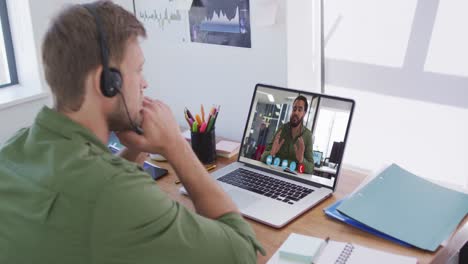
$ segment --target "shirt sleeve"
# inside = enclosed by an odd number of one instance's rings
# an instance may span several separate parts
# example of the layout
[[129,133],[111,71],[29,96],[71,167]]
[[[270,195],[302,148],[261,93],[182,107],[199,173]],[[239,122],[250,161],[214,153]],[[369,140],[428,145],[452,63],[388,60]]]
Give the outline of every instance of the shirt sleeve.
[[114,177],[109,185],[105,187],[96,203],[91,235],[91,243],[93,263],[230,263],[256,263],[257,258],[256,250],[264,251],[255,238],[254,232],[247,222],[239,215],[235,213],[226,214],[216,220],[209,219],[196,214],[170,199],[163,193],[149,176],[142,172],[135,175],[122,174]]
[[312,138],[311,132],[310,134],[309,132],[307,137],[303,137],[305,142],[305,150],[303,163],[305,168],[305,173],[310,174],[312,174],[314,169],[313,153]]

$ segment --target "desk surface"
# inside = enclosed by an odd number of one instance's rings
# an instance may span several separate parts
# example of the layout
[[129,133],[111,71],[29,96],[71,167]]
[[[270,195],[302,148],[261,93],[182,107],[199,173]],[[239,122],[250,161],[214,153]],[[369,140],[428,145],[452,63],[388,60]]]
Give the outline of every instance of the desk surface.
[[[413,248],[407,248],[377,237],[339,222],[327,218],[323,212],[324,208],[330,205],[337,200],[342,198],[354,190],[362,181],[366,175],[360,174],[355,172],[344,170],[341,174],[336,192],[329,198],[281,229],[275,229],[248,219],[248,221],[256,232],[257,238],[262,244],[267,252],[266,256],[259,255],[258,259],[258,263],[266,263],[280,246],[292,232],[324,238],[328,236],[333,240],[356,243],[368,247],[402,255],[416,257],[420,264],[431,263],[436,256],[441,254],[441,247],[437,252],[433,253]],[[190,199],[185,196],[180,194],[178,190],[181,184],[175,184],[177,177],[171,166],[166,162],[154,162],[158,165],[169,170],[169,174],[158,180],[157,182],[161,189],[167,193],[171,198],[179,202],[191,210],[195,209]],[[217,169],[221,168],[236,160],[236,157],[229,159],[218,157],[217,165]],[[468,218],[465,218],[462,224],[468,223]]]

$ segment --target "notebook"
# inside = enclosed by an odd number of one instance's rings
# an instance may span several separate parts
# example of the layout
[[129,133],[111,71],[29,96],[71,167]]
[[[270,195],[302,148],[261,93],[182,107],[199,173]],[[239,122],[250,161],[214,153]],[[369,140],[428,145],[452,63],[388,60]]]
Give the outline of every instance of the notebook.
[[468,195],[464,193],[455,191],[441,186],[419,177],[394,164],[387,168],[360,190],[341,203],[337,208],[339,212],[371,228],[375,229],[392,237],[425,250],[435,251],[443,241],[449,237],[468,212]]
[[229,158],[239,153],[240,143],[226,140],[220,140],[216,145],[216,152],[218,156]]
[[309,263],[320,264],[359,264],[368,263],[391,264],[417,264],[417,258],[403,256],[369,248],[355,244],[335,241],[331,241],[326,242],[324,239],[292,233],[267,263],[270,264],[304,264]]
[[334,241],[330,241],[318,258],[317,263],[320,264],[332,263],[337,264],[359,264],[368,263],[391,264],[416,264],[418,259],[411,257],[403,256],[361,246],[356,244]]

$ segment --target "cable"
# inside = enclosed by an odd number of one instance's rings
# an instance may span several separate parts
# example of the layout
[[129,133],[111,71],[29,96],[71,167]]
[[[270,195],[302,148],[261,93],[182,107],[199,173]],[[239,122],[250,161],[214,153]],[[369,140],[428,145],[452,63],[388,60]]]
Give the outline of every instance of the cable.
[[142,135],[143,133],[143,129],[134,123],[129,113],[126,102],[125,98],[122,93],[118,89],[118,94],[120,95],[123,100],[124,105],[127,115],[128,118],[133,129],[137,134]]

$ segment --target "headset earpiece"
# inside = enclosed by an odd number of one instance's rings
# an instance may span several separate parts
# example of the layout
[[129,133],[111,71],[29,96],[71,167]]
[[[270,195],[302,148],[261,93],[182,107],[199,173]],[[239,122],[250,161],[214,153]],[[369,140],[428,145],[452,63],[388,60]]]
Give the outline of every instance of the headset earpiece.
[[103,94],[107,97],[112,97],[114,96],[121,91],[122,85],[122,77],[120,71],[114,68],[110,68],[107,72],[103,70],[101,78],[101,89]]

